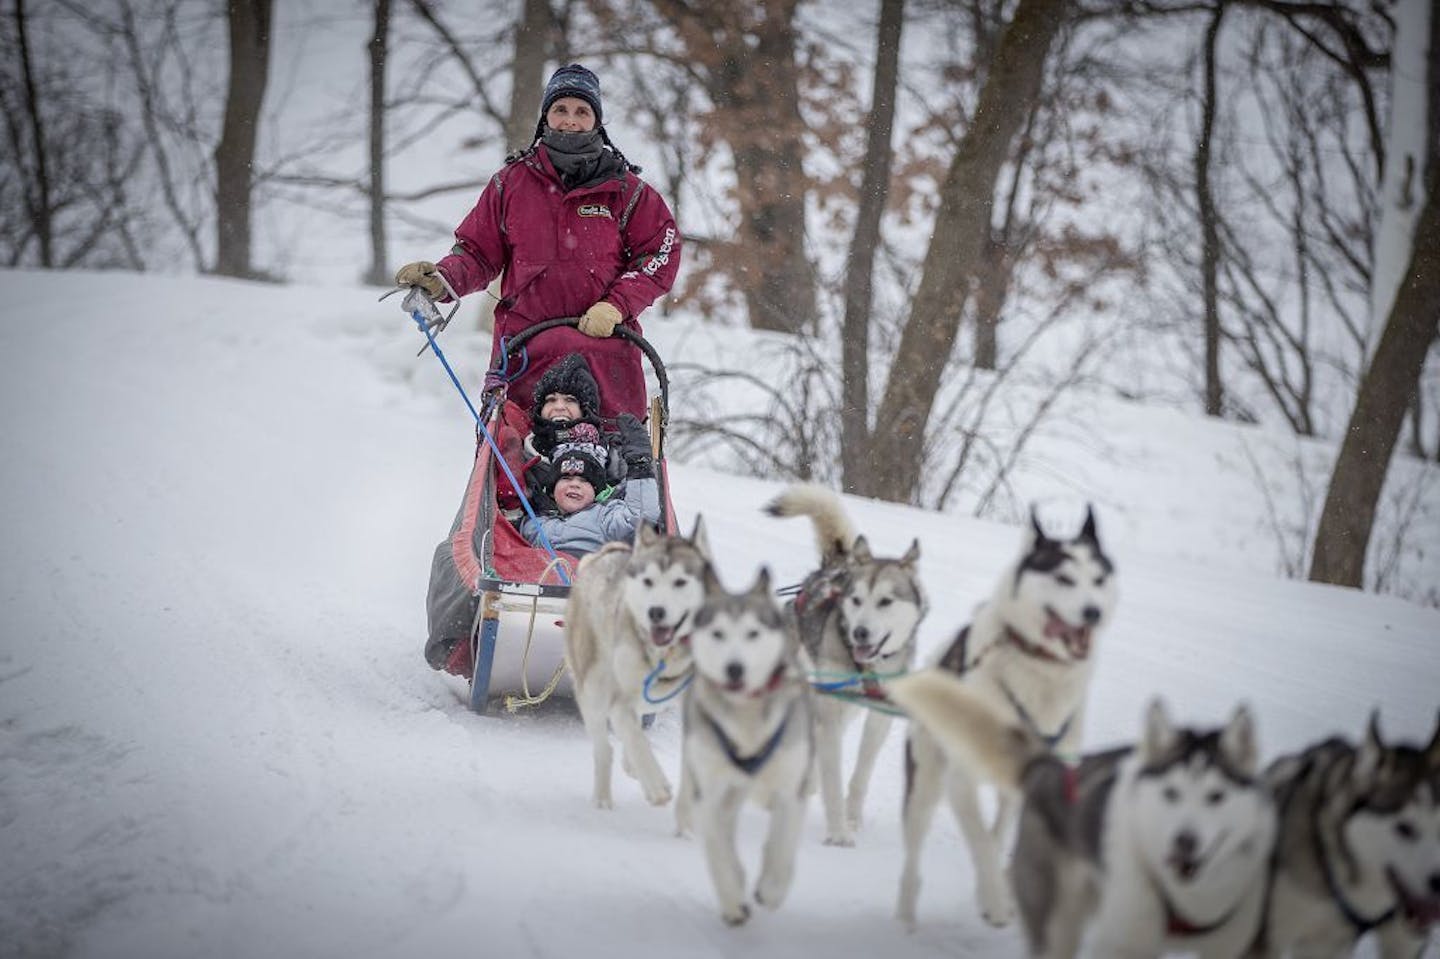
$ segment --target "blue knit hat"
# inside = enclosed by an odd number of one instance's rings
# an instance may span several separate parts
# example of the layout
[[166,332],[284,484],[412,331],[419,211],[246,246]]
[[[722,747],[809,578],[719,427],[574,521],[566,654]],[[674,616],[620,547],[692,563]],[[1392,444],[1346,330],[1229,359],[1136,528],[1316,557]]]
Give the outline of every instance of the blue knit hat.
[[595,113],[597,127],[603,123],[600,86],[599,79],[593,72],[579,64],[569,64],[556,70],[547,83],[542,101],[541,114],[542,121],[555,101],[563,97],[575,97],[586,101]]

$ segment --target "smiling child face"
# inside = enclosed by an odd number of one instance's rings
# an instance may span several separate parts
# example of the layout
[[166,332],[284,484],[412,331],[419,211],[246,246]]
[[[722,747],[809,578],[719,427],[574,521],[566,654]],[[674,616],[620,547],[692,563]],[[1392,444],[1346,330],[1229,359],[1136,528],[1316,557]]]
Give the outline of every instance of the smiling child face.
[[582,475],[567,475],[557,481],[554,488],[553,497],[560,511],[567,515],[580,511],[593,503],[596,495],[594,488]]
[[540,419],[553,421],[560,419],[572,421],[579,420],[581,416],[581,411],[578,399],[573,395],[561,393],[551,393],[544,398],[540,412]]

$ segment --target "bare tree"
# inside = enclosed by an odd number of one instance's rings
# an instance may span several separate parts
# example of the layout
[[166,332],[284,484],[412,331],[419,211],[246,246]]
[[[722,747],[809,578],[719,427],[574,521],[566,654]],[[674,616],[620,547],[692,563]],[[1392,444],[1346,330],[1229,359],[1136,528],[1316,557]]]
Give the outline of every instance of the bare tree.
[[1217,105],[1216,72],[1217,41],[1226,7],[1225,0],[1219,0],[1213,9],[1203,42],[1202,118],[1195,151],[1195,186],[1202,237],[1200,259],[1203,301],[1205,413],[1218,418],[1223,413],[1223,391],[1220,366],[1221,331],[1217,285],[1220,245],[1215,204],[1211,189],[1211,145],[1214,134]]
[[870,320],[875,252],[880,248],[880,227],[888,193],[892,156],[891,138],[894,118],[900,42],[903,24],[904,0],[883,0],[880,13],[867,145],[864,158],[855,227],[846,266],[842,336],[842,375],[844,386],[841,406],[843,478],[846,491],[868,494],[870,474],[864,455],[870,444],[869,408]]
[[12,15],[17,42],[23,87],[23,110],[29,126],[31,189],[25,192],[26,206],[39,250],[40,264],[48,268],[54,266],[52,189],[48,164],[48,146],[45,135],[43,113],[29,39],[29,23],[24,0],[17,0]]
[[744,0],[678,0],[655,4],[653,9],[673,27],[685,52],[686,68],[704,89],[714,107],[706,118],[710,137],[728,145],[733,158],[736,181],[735,201],[739,209],[737,239],[724,250],[725,267],[743,292],[752,328],[792,332],[813,328],[817,315],[814,269],[806,254],[806,200],[810,192],[802,160],[806,127],[799,113],[800,85],[795,18],[799,0],[783,0],[757,5]]
[[543,96],[544,70],[553,39],[554,23],[548,0],[523,0],[521,17],[516,26],[511,73],[512,84],[505,138],[510,150],[524,149],[530,145]]
[[214,271],[221,275],[251,278],[258,276],[251,262],[252,197],[253,173],[260,112],[268,79],[273,0],[230,0],[227,8],[230,54],[230,71],[221,136],[215,151],[217,243]]
[[1436,303],[1440,301],[1440,94],[1440,17],[1432,10],[1428,19],[1426,149],[1423,184],[1425,196],[1412,239],[1408,265],[1369,366],[1362,379],[1355,406],[1335,465],[1317,531],[1310,580],[1360,588],[1363,584],[1365,561],[1378,504],[1404,417],[1415,404],[1423,362],[1437,335]]
[[385,286],[390,284],[385,224],[385,146],[386,66],[389,53],[389,39],[391,8],[391,0],[374,0],[373,15],[373,32],[368,44],[370,88],[369,142],[369,227],[371,251],[371,264],[365,279],[370,285]]
[[869,451],[870,465],[887,497],[907,502],[917,493],[926,431],[940,380],[954,348],[962,312],[990,224],[997,179],[1010,154],[1011,143],[1039,97],[1048,52],[1066,17],[1068,0],[1021,0],[1000,38],[971,122],[954,155],[945,180],[920,283],[898,346],[876,420],[886,428],[877,430]]

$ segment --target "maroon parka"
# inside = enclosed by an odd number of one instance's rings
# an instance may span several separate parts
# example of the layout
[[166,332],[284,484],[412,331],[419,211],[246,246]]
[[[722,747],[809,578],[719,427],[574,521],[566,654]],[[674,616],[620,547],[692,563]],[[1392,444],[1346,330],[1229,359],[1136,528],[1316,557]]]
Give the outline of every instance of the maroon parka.
[[[549,159],[544,145],[497,171],[455,233],[456,245],[437,265],[459,295],[483,289],[502,269],[501,300],[496,309],[492,369],[499,357],[501,339],[552,317],[577,316],[602,299],[620,309],[625,325],[640,333],[639,314],[672,286],[679,265],[681,241],[671,212],[661,196],[632,172],[567,192]],[[541,333],[529,341],[527,367],[509,383],[508,395],[528,407],[534,383],[545,369],[569,352],[585,354],[600,388],[602,418],[625,410],[644,418],[646,399],[643,359],[638,349],[617,337],[596,339],[567,327]]]

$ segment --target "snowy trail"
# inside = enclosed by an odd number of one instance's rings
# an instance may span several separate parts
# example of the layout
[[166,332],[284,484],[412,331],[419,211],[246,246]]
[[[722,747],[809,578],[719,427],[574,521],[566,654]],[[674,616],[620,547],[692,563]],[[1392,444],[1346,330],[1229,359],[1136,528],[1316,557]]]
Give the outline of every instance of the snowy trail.
[[[68,311],[38,325],[20,320],[44,309],[27,274],[0,273],[0,300],[11,305],[0,330],[0,418],[8,456],[0,473],[0,783],[0,956],[393,956],[437,953],[784,957],[804,951],[909,957],[1021,955],[1018,932],[985,928],[971,905],[969,867],[952,823],[941,816],[926,854],[919,932],[905,936],[890,917],[899,869],[900,734],[893,734],[880,759],[866,827],[855,850],[824,848],[818,803],[811,806],[792,900],[737,931],[720,926],[697,844],[672,836],[673,810],[646,807],[634,782],[618,776],[615,811],[589,807],[590,750],[568,702],[529,715],[480,719],[465,710],[462,683],[428,672],[421,659],[424,587],[432,548],[447,526],[471,457],[468,414],[368,290],[310,290],[298,312],[296,289],[196,280],[74,274]],[[1354,736],[1377,702],[1392,735],[1428,735],[1440,700],[1440,613],[1389,599],[1265,578],[1240,568],[1155,555],[1102,513],[1122,575],[1120,616],[1101,644],[1089,739],[1097,744],[1130,738],[1148,696],[1163,692],[1183,718],[1217,723],[1240,697],[1255,703],[1266,756],[1335,731]],[[918,535],[933,609],[921,635],[927,652],[945,643],[1019,547],[1018,529],[853,500],[851,516],[881,552],[900,552]],[[780,583],[797,581],[815,562],[809,525],[760,515],[777,486],[676,465],[673,478],[683,527],[703,508],[723,578],[737,586],[767,562]],[[678,759],[678,715],[668,709],[651,733],[663,766],[673,775]],[[743,821],[744,860],[756,863],[762,819],[755,810]],[[476,353],[457,338],[451,353],[463,367]],[[655,339],[688,335],[656,324]]]

